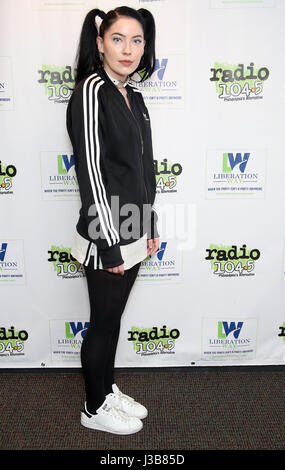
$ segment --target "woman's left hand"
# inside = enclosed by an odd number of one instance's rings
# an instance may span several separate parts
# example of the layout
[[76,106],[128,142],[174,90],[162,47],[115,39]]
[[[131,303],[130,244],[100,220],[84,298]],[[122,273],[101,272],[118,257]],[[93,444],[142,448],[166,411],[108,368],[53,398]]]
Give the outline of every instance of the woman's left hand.
[[153,239],[148,239],[147,242],[147,255],[150,256],[151,256],[158,250],[159,246],[159,238],[155,238]]

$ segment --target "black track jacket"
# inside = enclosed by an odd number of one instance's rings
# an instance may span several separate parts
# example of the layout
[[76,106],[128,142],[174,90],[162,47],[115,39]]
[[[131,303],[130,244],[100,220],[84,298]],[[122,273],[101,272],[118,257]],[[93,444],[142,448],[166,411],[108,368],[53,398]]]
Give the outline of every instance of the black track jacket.
[[140,91],[131,84],[126,84],[131,110],[129,108],[124,97],[107,75],[105,69],[101,68],[79,83],[74,90],[67,107],[67,130],[72,144],[81,201],[81,205],[76,230],[84,238],[89,241],[88,250],[92,248],[92,244],[95,243],[104,268],[113,267],[123,264],[120,245],[127,245],[147,233],[147,238],[159,238],[156,225],[157,217],[153,204],[155,199],[156,187],[153,159],[152,139],[149,114]]

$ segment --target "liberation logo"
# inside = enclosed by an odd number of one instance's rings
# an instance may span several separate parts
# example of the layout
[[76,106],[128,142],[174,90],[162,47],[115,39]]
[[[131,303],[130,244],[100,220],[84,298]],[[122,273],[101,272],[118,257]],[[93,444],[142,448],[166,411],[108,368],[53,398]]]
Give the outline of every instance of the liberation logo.
[[0,195],[9,194],[13,194],[13,178],[17,175],[17,171],[16,167],[12,164],[4,165],[1,160],[0,163]]
[[6,87],[6,83],[3,81],[1,81],[0,84],[0,109],[3,109],[5,105],[7,105],[11,100],[11,98],[9,97],[5,97]]
[[64,10],[78,10],[84,8],[86,4],[86,0],[55,0],[51,1],[43,0],[32,0],[32,9],[37,10],[47,10],[45,11],[54,10],[62,10],[64,7]]
[[50,324],[51,347],[53,359],[57,360],[66,359],[73,359],[78,360],[80,356],[80,352],[82,343],[87,330],[89,325],[89,321],[80,321],[76,322],[74,321],[52,320]]
[[276,7],[275,2],[277,0],[222,0],[211,0],[210,8],[222,8],[226,9],[237,8],[270,8]]
[[206,249],[207,256],[204,258],[209,261],[214,275],[221,277],[232,277],[255,276],[255,264],[261,255],[260,251],[256,248],[250,249],[244,244],[239,248],[235,245],[228,246],[211,244],[210,248]]
[[164,2],[169,0],[139,0],[140,3],[147,3],[156,1],[157,2]]
[[231,101],[243,101],[259,99],[263,99],[263,90],[265,81],[269,78],[269,71],[267,67],[256,67],[252,61],[247,67],[243,64],[231,65],[216,62],[210,70],[212,74],[209,81],[215,82],[218,98],[228,102]]
[[27,330],[16,330],[14,326],[10,326],[7,330],[5,327],[0,327],[0,357],[7,356],[23,356],[24,352],[25,344],[29,336]]
[[157,282],[158,281],[169,281],[173,282],[173,280],[179,279],[181,275],[181,252],[178,252],[177,248],[174,242],[169,242],[161,241],[160,246],[157,252],[153,255],[146,258],[141,263],[140,272],[139,270],[138,279],[141,280],[148,281],[148,280]]
[[49,256],[47,260],[48,262],[52,263],[54,270],[59,278],[63,279],[67,279],[83,277],[84,273],[82,265],[71,255],[71,248],[62,247],[58,246],[51,246],[51,249],[47,251]]
[[168,162],[167,158],[164,158],[162,162],[158,162],[158,160],[154,160],[154,167],[156,178],[156,187],[157,193],[173,193],[177,192],[177,188],[178,182],[179,177],[182,172],[182,167],[180,163],[174,163]]
[[128,341],[132,342],[134,351],[138,354],[142,356],[156,355],[169,354],[175,354],[175,344],[180,335],[179,329],[167,329],[166,325],[163,325],[163,327],[159,329],[156,327],[148,328],[144,328],[132,327],[130,331],[128,331],[129,336]]
[[142,92],[145,101],[147,105],[152,105],[156,107],[171,107],[180,108],[184,106],[184,59],[183,54],[174,54],[167,57],[156,58],[154,71],[151,76],[142,82],[133,79],[133,82],[138,89]]
[[56,103],[66,103],[68,102],[74,87],[75,81],[73,73],[71,66],[58,66],[48,65],[44,64],[38,72],[40,76],[38,80],[38,83],[42,84],[49,101]]
[[0,59],[0,111],[13,110],[14,101],[13,94],[14,96],[13,87],[13,75],[12,58],[7,56],[2,56]]
[[231,322],[219,321],[218,324],[218,341],[221,340],[226,339],[232,332],[233,339],[230,340],[230,343],[233,343],[236,338],[236,340],[238,339],[244,322],[238,321],[240,322]]
[[77,200],[79,193],[78,182],[75,169],[74,155],[66,153],[48,152],[41,152],[41,161],[42,183],[43,196],[45,200],[66,198],[69,199],[75,196]]
[[265,187],[266,161],[266,151],[261,149],[249,151],[244,150],[239,150],[225,151],[217,149],[211,149],[207,151],[206,171],[207,179],[207,198],[219,198],[223,197],[244,198],[260,198],[264,197]]
[[256,343],[256,336],[257,324],[256,319],[250,318],[243,320],[220,320],[208,318],[203,318],[203,328],[202,355],[203,359],[210,360],[227,359],[251,358],[255,355]]
[[10,282],[16,284],[23,284],[24,276],[24,264],[23,241],[21,240],[7,240],[0,243],[0,283],[5,283]]

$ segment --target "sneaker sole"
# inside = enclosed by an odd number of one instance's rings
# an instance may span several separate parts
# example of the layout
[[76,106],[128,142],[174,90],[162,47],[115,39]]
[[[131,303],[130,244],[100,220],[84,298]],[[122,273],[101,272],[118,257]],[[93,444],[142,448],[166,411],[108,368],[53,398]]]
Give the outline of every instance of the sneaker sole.
[[91,423],[89,420],[89,418],[85,417],[85,414],[81,414],[81,424],[85,427],[90,429],[102,431],[114,434],[122,435],[126,435],[133,434],[138,432],[142,429],[143,425],[142,422],[140,427],[136,429],[129,431],[116,431],[105,426],[97,424]]

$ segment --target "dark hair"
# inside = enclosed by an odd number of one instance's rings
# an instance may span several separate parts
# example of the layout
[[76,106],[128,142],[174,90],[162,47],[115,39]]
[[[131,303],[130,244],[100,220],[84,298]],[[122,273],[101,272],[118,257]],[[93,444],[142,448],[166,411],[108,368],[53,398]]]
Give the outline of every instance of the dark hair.
[[[96,9],[91,10],[86,16],[82,27],[75,63],[75,85],[102,66],[100,58],[96,39],[99,34],[103,38],[105,33],[112,25],[116,20],[123,16],[134,18],[141,24],[144,33],[145,45],[144,54],[141,59],[139,66],[131,75],[133,75],[138,71],[141,78],[140,82],[146,80],[153,73],[155,66],[155,23],[152,14],[147,10],[142,8],[137,10],[126,6],[122,6],[109,11],[108,13],[104,13],[102,10]],[[97,27],[95,23],[95,16],[99,15],[102,19],[98,35]]]

